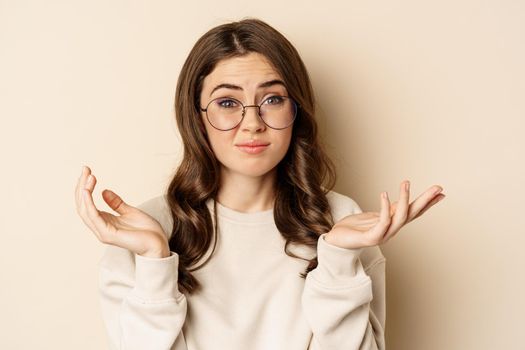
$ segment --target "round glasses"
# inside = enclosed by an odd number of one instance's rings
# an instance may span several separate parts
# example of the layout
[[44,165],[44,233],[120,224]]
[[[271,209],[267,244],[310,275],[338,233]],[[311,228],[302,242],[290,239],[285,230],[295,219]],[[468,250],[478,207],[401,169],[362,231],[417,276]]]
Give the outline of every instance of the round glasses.
[[267,98],[259,105],[244,105],[237,99],[230,97],[221,97],[211,100],[205,108],[200,108],[200,110],[205,112],[209,123],[216,129],[224,131],[231,130],[240,124],[245,115],[247,107],[257,107],[259,116],[268,127],[275,129],[284,129],[292,125],[297,115],[300,105],[290,97],[286,96],[274,95]]

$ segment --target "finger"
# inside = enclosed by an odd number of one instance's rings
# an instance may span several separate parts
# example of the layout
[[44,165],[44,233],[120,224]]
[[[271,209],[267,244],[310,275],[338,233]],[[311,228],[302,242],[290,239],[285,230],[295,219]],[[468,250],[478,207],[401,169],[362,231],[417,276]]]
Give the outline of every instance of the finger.
[[87,166],[84,166],[83,173],[80,178],[79,181],[78,199],[81,206],[83,205],[82,196],[82,189],[86,188],[87,185],[90,180],[90,174],[92,177],[92,173],[91,169]]
[[86,189],[83,190],[84,196],[84,201],[85,203],[87,216],[89,220],[93,227],[94,231],[102,242],[107,243],[108,232],[108,228],[106,223],[100,214],[94,203],[92,196],[90,191]]
[[409,211],[407,221],[408,222],[412,221],[415,218],[420,215],[421,210],[425,208],[443,189],[439,186],[433,186],[419,196],[411,203],[409,207]]
[[75,204],[78,212],[79,205],[80,203],[79,198],[80,200],[79,193],[81,179],[84,173],[85,168],[83,165],[81,168],[81,173],[78,179],[77,180],[75,188],[75,194],[74,192],[75,198]]
[[403,181],[400,187],[400,199],[397,206],[395,213],[392,219],[392,222],[388,230],[383,237],[383,241],[385,242],[395,235],[401,228],[406,222],[408,216],[409,202],[409,181]]
[[391,219],[389,211],[390,206],[390,202],[389,197],[387,192],[385,191],[383,194],[381,202],[382,203],[380,215],[380,222],[383,226],[387,226],[390,225]]
[[397,208],[398,203],[397,201],[392,203],[391,202],[390,207],[389,214],[391,218],[395,213]]
[[130,212],[129,211],[131,207],[123,201],[121,197],[114,192],[110,190],[106,189],[102,193],[103,198],[105,201],[110,207],[112,209],[118,213],[122,215],[128,212]]
[[387,192],[383,192],[381,195],[381,206],[379,219],[378,223],[374,226],[366,233],[368,241],[368,245],[376,245],[380,243],[384,234],[387,230],[391,222],[391,218],[389,214],[390,203]]
[[[84,184],[84,187],[81,189],[85,189],[89,190],[91,196],[93,194],[94,188],[96,184],[96,179],[94,175],[92,174],[87,174]],[[85,201],[83,199],[81,202],[80,211],[81,213],[86,211]],[[82,196],[82,191],[81,194]]]
[[82,215],[85,219],[86,224],[90,227],[91,230],[95,232],[100,240],[100,233],[97,229],[95,224],[92,219],[88,208],[91,202],[92,207],[98,212],[94,204],[93,197],[93,193],[96,183],[96,178],[90,171],[86,174],[86,178],[84,183],[84,187],[81,192],[82,197],[82,201],[81,210]]
[[89,228],[97,237],[100,241],[100,235],[91,219],[89,214],[87,211],[87,203],[88,199],[87,199],[90,194],[85,188],[80,191],[82,199],[82,210],[80,215],[85,224],[89,227]]
[[81,209],[83,199],[82,198],[82,190],[85,186],[85,184],[87,177],[90,173],[90,169],[86,166],[82,166],[81,173],[76,185],[75,192],[76,203],[77,213],[81,214],[80,213],[80,207]]
[[420,211],[414,218],[414,219],[420,216],[425,212],[431,207],[441,200],[446,197],[446,195],[441,193],[440,193],[427,204],[427,206]]

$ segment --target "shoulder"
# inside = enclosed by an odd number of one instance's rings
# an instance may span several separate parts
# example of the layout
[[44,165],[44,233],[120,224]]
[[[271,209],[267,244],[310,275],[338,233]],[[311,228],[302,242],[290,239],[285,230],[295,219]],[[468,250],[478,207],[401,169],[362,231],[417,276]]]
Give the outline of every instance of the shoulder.
[[355,214],[363,212],[360,207],[354,199],[348,196],[338,192],[332,190],[327,193],[326,196],[329,202],[334,220],[336,222],[348,215]]
[[[361,208],[354,199],[346,195],[330,190],[326,196],[330,205],[334,222],[338,222],[348,215],[358,214],[363,212]],[[366,270],[376,265],[376,264],[386,260],[379,246],[365,247],[359,256],[365,269]]]
[[161,225],[168,238],[171,236],[173,224],[173,220],[167,199],[167,194],[163,194],[157,196],[151,197],[145,200],[138,205],[136,207],[152,217],[158,221]]

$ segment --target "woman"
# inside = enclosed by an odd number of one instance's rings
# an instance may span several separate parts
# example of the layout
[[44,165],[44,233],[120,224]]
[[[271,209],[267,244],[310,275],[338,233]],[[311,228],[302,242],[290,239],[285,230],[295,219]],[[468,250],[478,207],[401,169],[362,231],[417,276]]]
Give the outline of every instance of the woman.
[[175,108],[178,127],[184,146],[184,157],[166,193],[133,207],[109,189],[102,192],[103,199],[119,216],[96,209],[92,196],[96,180],[88,167],[83,167],[76,191],[77,211],[85,223],[107,247],[100,263],[100,292],[102,312],[112,346],[118,349],[167,349],[188,350],[229,349],[285,349],[289,350],[322,349],[385,349],[385,259],[378,246],[389,240],[407,223],[419,216],[444,197],[441,186],[433,186],[409,204],[408,180],[402,183],[399,201],[391,204],[385,192],[381,197],[381,212],[363,212],[352,198],[332,191],[335,181],[334,167],[318,141],[313,92],[307,71],[296,50],[284,36],[263,21],[252,18],[213,27],[196,42],[182,68],[176,89]]

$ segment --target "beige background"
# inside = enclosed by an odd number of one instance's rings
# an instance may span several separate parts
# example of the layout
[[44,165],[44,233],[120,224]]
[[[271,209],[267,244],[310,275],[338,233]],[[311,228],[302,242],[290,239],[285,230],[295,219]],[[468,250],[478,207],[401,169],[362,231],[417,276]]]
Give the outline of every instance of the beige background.
[[96,265],[104,248],[75,213],[73,191],[83,163],[90,166],[99,180],[95,193],[97,204],[106,211],[99,192],[107,187],[122,195],[133,206],[163,191],[180,159],[181,147],[172,108],[177,75],[196,38],[213,26],[248,16],[258,16],[282,32],[296,46],[310,71],[319,105],[319,118],[323,136],[337,162],[339,178],[336,190],[354,198],[364,210],[379,210],[379,193],[384,190],[397,199],[399,182],[410,179],[414,196],[436,183],[442,186],[447,197],[382,247],[387,259],[387,344],[389,349],[523,349],[525,273],[523,213],[524,181],[525,6],[523,1],[351,1],[293,2],[189,1],[0,1],[0,105],[1,199],[0,308],[0,349],[105,349],[106,337],[98,307]]

